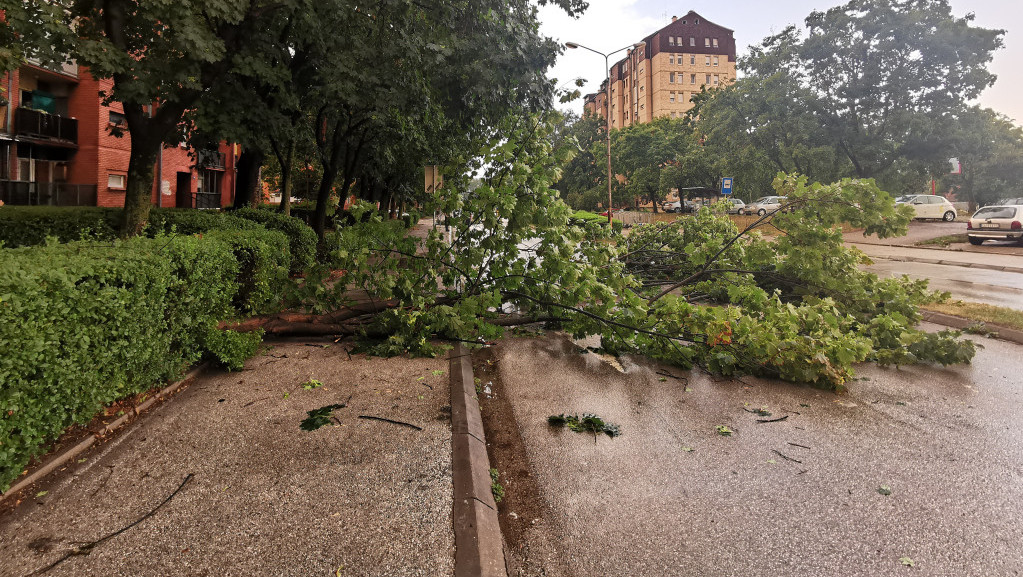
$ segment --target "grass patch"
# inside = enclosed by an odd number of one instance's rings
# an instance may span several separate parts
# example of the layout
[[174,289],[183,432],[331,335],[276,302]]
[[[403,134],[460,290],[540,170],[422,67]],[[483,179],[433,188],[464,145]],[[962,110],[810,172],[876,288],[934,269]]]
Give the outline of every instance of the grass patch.
[[921,309],[957,316],[988,324],[1011,328],[1018,330],[1023,330],[1023,311],[1008,308],[985,304],[960,301],[947,301],[942,303],[934,303],[920,306]]
[[919,241],[914,244],[917,246],[936,246],[947,247],[951,244],[968,242],[968,238],[966,233],[947,235],[925,240]]

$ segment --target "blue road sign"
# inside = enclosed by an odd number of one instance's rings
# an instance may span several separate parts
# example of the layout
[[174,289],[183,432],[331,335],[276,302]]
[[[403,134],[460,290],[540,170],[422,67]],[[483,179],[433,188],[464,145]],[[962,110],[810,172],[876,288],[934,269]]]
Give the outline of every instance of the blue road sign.
[[732,177],[724,177],[721,181],[721,195],[729,195],[732,193],[733,179]]

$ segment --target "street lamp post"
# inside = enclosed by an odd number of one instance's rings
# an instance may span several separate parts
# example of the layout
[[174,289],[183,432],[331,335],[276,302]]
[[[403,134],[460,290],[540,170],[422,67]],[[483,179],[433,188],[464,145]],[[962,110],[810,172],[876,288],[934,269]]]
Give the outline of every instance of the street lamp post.
[[608,196],[608,223],[610,228],[612,220],[612,209],[613,205],[612,194],[611,140],[610,134],[611,124],[610,112],[611,96],[611,90],[609,68],[609,57],[616,53],[630,48],[634,49],[644,45],[644,43],[633,44],[613,51],[608,53],[604,53],[580,44],[573,42],[566,42],[566,47],[571,49],[580,48],[599,54],[605,58],[605,66],[604,68],[606,76],[605,81],[606,86],[605,105],[606,135],[607,168]]

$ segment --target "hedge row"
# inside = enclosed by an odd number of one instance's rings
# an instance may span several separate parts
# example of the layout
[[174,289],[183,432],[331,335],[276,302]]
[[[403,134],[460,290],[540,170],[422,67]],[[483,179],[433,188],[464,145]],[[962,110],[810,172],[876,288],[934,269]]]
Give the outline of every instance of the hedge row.
[[259,344],[259,333],[241,334],[217,330],[218,322],[244,312],[264,312],[279,303],[290,262],[286,238],[279,232],[258,229],[219,231],[199,236],[167,236],[100,243],[85,242],[0,250],[0,424],[0,490],[5,490],[33,456],[68,426],[88,422],[104,405],[179,375],[184,368],[206,356],[237,369]]
[[[122,210],[117,208],[73,207],[41,207],[5,206],[0,211],[0,242],[10,248],[42,245],[49,236],[63,243],[79,240],[112,240],[117,238]],[[231,212],[205,211],[190,209],[152,208],[145,234],[152,237],[162,233],[198,234],[218,230],[256,230],[264,228],[281,232],[287,236],[292,256],[291,262],[292,272],[299,272],[311,265],[315,256],[317,239],[315,233],[299,219],[263,210],[243,209]]]

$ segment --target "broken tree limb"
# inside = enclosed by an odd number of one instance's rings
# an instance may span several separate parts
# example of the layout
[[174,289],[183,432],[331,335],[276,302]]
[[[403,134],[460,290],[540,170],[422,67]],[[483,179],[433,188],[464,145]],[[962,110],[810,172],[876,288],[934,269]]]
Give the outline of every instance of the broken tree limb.
[[390,419],[381,417],[366,415],[358,415],[360,419],[374,420],[386,422],[415,429],[415,430],[422,431],[422,427],[412,424],[405,422]]
[[757,419],[756,423],[770,423],[783,421],[788,419],[790,415],[786,415],[784,416],[779,418],[771,419]]
[[190,472],[175,490],[159,504],[144,515],[128,525],[118,530],[108,534],[97,540],[85,543],[77,546],[49,565],[28,574],[27,577],[43,574],[56,567],[71,557],[81,555],[88,555],[96,547],[104,542],[125,532],[136,526],[153,515],[176,496],[195,475]]

